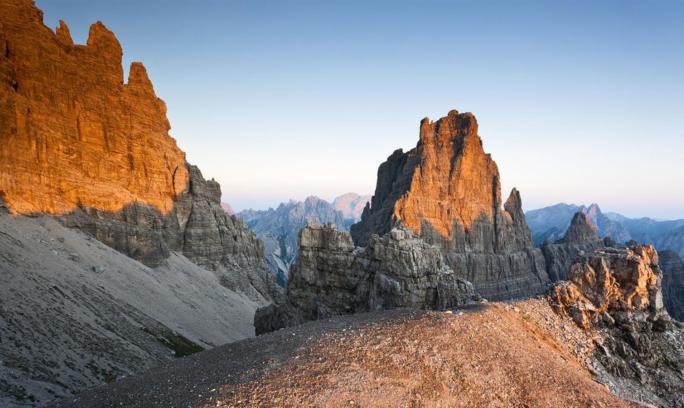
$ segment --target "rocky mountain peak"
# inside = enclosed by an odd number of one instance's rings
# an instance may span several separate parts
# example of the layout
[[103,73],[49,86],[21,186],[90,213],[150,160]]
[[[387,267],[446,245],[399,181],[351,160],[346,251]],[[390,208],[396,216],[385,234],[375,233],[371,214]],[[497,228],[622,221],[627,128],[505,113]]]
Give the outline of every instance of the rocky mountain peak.
[[56,29],[56,35],[59,41],[63,44],[69,46],[74,45],[74,43],[70,33],[70,31],[67,25],[63,20],[59,20],[59,25]]
[[567,231],[563,239],[563,243],[574,244],[581,244],[598,241],[600,240],[595,227],[589,221],[586,214],[581,211],[575,214]]
[[[418,146],[407,152],[398,149],[379,167],[376,188],[370,207],[365,208],[360,222],[352,226],[351,233],[357,246],[365,246],[372,234],[384,235],[397,223],[401,222],[425,240],[442,248],[452,267],[461,271],[467,271],[467,278],[487,297],[509,296],[511,291],[520,290],[525,293],[541,290],[542,282],[547,281],[541,254],[533,248],[530,231],[526,225],[519,192],[515,188],[502,209],[499,169],[490,154],[485,153],[478,131],[477,120],[473,114],[453,110],[435,123],[426,118],[421,121]],[[530,256],[516,255],[526,259],[520,262],[500,261],[504,264],[516,266],[503,272],[519,283],[524,280],[526,289],[514,289],[505,283],[491,284],[487,271],[475,271],[474,264],[466,259],[473,254],[500,254],[505,257],[520,251],[531,251]],[[477,262],[485,262],[480,256]]]

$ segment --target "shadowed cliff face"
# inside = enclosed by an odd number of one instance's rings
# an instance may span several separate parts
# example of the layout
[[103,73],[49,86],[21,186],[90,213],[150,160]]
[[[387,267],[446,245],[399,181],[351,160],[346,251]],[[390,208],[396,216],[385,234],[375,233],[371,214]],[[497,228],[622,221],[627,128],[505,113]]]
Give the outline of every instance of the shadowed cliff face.
[[435,122],[425,119],[420,124],[420,139],[416,147],[408,152],[396,151],[379,167],[376,189],[370,205],[365,208],[360,222],[352,226],[351,233],[356,245],[366,246],[372,234],[384,235],[397,223],[401,222],[429,243],[437,245],[443,250],[447,262],[459,276],[471,281],[484,297],[491,299],[519,297],[541,292],[548,281],[542,253],[533,247],[530,232],[526,224],[519,192],[514,189],[505,203],[502,203],[498,168],[490,155],[484,152],[475,117],[470,113],[451,111],[447,116]]
[[105,211],[116,212],[133,203],[143,203],[166,215],[172,210],[176,196],[188,188],[188,172],[185,165],[185,156],[168,133],[170,126],[166,116],[166,106],[156,95],[141,63],[132,63],[127,85],[123,83],[122,48],[114,35],[100,22],[91,25],[87,45],[74,45],[66,25],[62,22],[56,33],[42,24],[42,13],[29,0],[5,0],[0,3],[0,135],[0,190],[13,213],[35,213],[66,214],[80,206]]

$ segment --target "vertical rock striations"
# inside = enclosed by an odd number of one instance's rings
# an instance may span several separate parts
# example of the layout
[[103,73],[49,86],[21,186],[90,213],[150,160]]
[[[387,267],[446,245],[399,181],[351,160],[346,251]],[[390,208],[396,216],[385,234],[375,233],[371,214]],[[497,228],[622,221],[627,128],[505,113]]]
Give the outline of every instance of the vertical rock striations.
[[373,235],[365,248],[355,247],[350,235],[331,226],[310,225],[300,231],[299,256],[292,270],[287,288],[287,304],[273,305],[258,310],[255,317],[256,334],[260,334],[309,320],[315,320],[336,315],[390,309],[402,307],[437,309],[444,309],[463,305],[480,300],[471,283],[457,277],[444,261],[440,249],[425,242],[399,222],[390,232],[382,237]]
[[244,290],[257,300],[267,300],[276,295],[272,279],[265,271],[262,245],[241,221],[224,213],[220,206],[220,189],[218,183],[204,180],[198,169],[186,163],[184,154],[170,135],[165,103],[157,97],[142,63],[132,63],[127,82],[123,83],[122,48],[115,36],[100,22],[91,25],[87,45],[75,45],[64,22],[54,32],[42,24],[42,13],[30,0],[3,0],[0,4],[0,193],[10,211],[16,214],[49,214],[58,217],[69,226],[80,228],[116,249],[150,266],[158,266],[174,251],[181,252],[198,265],[217,271],[231,288]]
[[328,202],[315,196],[309,196],[303,202],[291,200],[286,203],[281,203],[277,208],[259,211],[251,210],[242,211],[237,214],[257,235],[264,242],[266,261],[269,269],[277,278],[279,284],[284,287],[287,281],[290,269],[298,256],[298,241],[299,231],[309,223],[324,224],[332,223],[342,230],[348,231],[349,227],[354,221],[346,218]]
[[533,247],[530,232],[525,222],[519,193],[514,189],[502,209],[499,171],[490,155],[484,152],[475,117],[471,114],[452,111],[445,117],[435,122],[425,119],[420,124],[420,139],[416,147],[408,152],[396,151],[379,167],[376,190],[370,205],[365,208],[360,222],[352,226],[351,233],[357,245],[366,245],[373,234],[383,235],[400,221],[416,234],[441,248],[447,262],[459,276],[472,282],[479,293],[490,299],[513,298],[542,292],[548,282],[542,253]]
[[29,0],[5,0],[0,5],[0,73],[0,186],[0,190],[14,212],[23,214],[34,213],[64,214],[81,206],[116,212],[135,202],[146,204],[166,215],[173,207],[175,197],[187,188],[188,172],[185,166],[185,156],[168,133],[170,126],[166,116],[166,106],[155,94],[144,67],[139,62],[131,65],[128,82],[124,84],[121,46],[114,35],[100,22],[91,25],[87,45],[74,45],[66,25],[61,22],[56,34],[42,24],[42,13]]
[[684,262],[678,254],[674,251],[669,250],[659,251],[660,266],[663,271],[663,295],[666,308],[671,316],[680,321],[684,321]]

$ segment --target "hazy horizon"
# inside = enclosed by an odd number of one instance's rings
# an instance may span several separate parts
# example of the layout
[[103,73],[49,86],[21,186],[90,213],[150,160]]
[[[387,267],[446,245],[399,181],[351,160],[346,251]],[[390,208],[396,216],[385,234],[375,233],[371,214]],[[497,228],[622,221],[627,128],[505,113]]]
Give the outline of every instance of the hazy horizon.
[[145,63],[158,96],[167,102],[171,133],[191,163],[199,166],[205,176],[221,182],[224,200],[238,210],[246,208],[264,209],[285,201],[315,195],[328,200],[345,192],[373,194],[378,165],[397,148],[409,149],[416,145],[420,118],[438,119],[452,109],[476,114],[485,150],[494,157],[501,173],[504,200],[513,186],[520,190],[526,211],[558,203],[599,204],[604,212],[617,212],[630,217],[684,218],[684,191],[681,174],[684,145],[684,81],[680,81],[684,66],[684,2],[641,3],[628,1],[547,3],[537,2],[367,2],[322,3],[303,1],[288,5],[277,2],[155,2],[66,0],[61,2],[38,0],[46,25],[54,28],[60,18],[67,22],[76,43],[85,43],[89,25],[99,19],[116,34],[123,46],[125,71],[133,60]]

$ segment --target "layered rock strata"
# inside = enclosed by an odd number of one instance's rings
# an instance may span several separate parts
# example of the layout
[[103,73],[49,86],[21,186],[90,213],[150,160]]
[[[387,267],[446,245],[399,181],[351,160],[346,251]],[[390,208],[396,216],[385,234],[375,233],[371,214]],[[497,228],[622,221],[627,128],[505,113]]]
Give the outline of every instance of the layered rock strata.
[[674,251],[669,250],[659,251],[660,266],[663,272],[663,295],[666,308],[672,317],[680,321],[684,321],[684,262],[678,254]]
[[390,232],[382,237],[373,235],[365,248],[355,247],[350,235],[331,226],[308,226],[300,231],[300,251],[298,260],[292,270],[287,289],[287,303],[282,305],[272,305],[257,311],[255,318],[255,326],[257,334],[300,323],[307,320],[314,320],[336,315],[406,307],[415,308],[444,309],[463,305],[481,300],[470,283],[460,278],[446,265],[439,248],[426,243],[402,224],[397,224]]
[[170,126],[166,116],[166,105],[156,96],[143,64],[133,63],[130,68],[128,83],[124,83],[121,46],[112,32],[99,22],[91,25],[87,45],[75,45],[71,39],[67,26],[62,21],[56,33],[42,24],[42,12],[29,0],[4,0],[0,5],[0,156],[0,190],[14,212],[23,214],[40,213],[61,214],[70,212],[80,206],[114,212],[136,202],[151,206],[166,215],[173,208],[175,197],[187,189],[188,172],[185,166],[185,156],[168,133]]
[[578,258],[570,268],[569,281],[557,284],[550,296],[551,303],[558,313],[571,316],[578,325],[586,330],[595,330],[598,335],[594,340],[596,349],[593,358],[594,369],[599,380],[621,396],[661,406],[682,406],[684,401],[684,332],[681,325],[671,320],[664,306],[661,288],[662,273],[659,267],[658,254],[653,246],[647,245],[624,248],[603,248]]
[[160,266],[172,251],[178,251],[200,266],[219,272],[230,289],[243,290],[256,300],[266,301],[278,295],[272,277],[266,273],[262,245],[240,220],[226,215],[220,206],[220,189],[218,183],[204,179],[198,169],[185,163],[185,155],[170,136],[165,104],[157,96],[142,64],[132,63],[127,83],[123,82],[122,49],[116,37],[100,22],[92,24],[86,46],[74,44],[64,21],[55,32],[42,24],[42,13],[30,0],[3,0],[0,4],[0,194],[13,214],[48,214],[58,217],[69,226],[83,229],[114,248],[150,266]]
[[530,232],[526,225],[519,192],[514,189],[502,207],[499,171],[491,156],[484,152],[475,117],[471,114],[451,111],[447,116],[435,122],[425,119],[420,124],[420,140],[415,148],[405,153],[398,149],[379,167],[376,189],[370,205],[365,208],[360,222],[352,226],[351,233],[356,245],[365,246],[373,234],[384,235],[398,222],[404,223],[408,228],[428,242],[440,247],[447,263],[460,277],[472,282],[478,292],[488,299],[515,298],[542,292],[549,281],[541,252],[533,246]]

